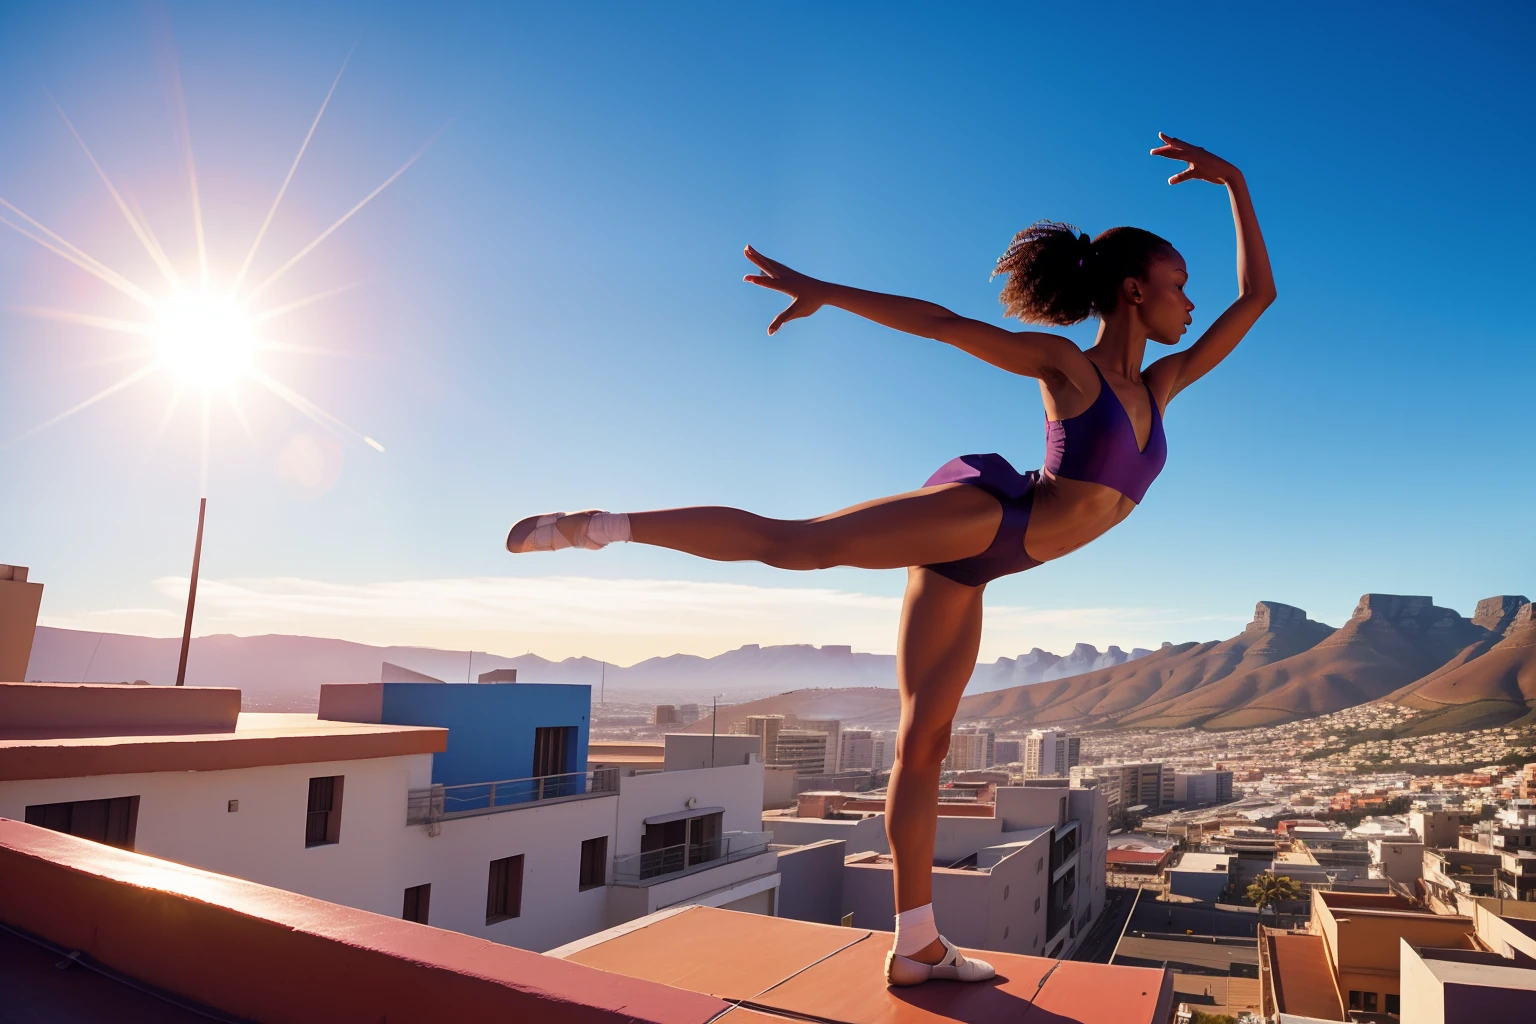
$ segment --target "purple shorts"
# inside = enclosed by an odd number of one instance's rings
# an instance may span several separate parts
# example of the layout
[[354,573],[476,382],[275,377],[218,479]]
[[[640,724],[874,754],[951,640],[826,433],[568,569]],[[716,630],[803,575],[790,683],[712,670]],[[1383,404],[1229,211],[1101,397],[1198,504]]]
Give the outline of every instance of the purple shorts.
[[992,544],[982,553],[959,560],[924,566],[965,586],[980,586],[1002,576],[1024,571],[1042,563],[1031,558],[1024,549],[1024,536],[1030,517],[1035,486],[1040,476],[1036,469],[1020,475],[999,453],[963,455],[947,462],[926,481],[925,486],[953,483],[961,483],[982,488],[999,501],[1004,512]]

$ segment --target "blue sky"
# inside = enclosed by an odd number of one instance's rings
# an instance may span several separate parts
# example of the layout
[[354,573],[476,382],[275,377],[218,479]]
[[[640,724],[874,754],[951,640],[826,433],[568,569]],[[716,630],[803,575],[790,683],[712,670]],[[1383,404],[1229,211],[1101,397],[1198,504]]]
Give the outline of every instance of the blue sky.
[[[1146,155],[1160,128],[1220,153],[1246,171],[1270,248],[1281,298],[1228,362],[1168,409],[1169,465],[1130,520],[1085,550],[990,586],[986,657],[1083,641],[1143,645],[1231,635],[1260,599],[1284,600],[1338,625],[1364,590],[1429,594],[1467,614],[1480,596],[1536,592],[1530,411],[1536,367],[1526,296],[1533,276],[1530,7],[1519,4],[1239,10],[1227,5],[889,6],[490,5],[443,10],[370,5],[45,5],[0,13],[0,196],[148,288],[157,274],[48,99],[51,93],[184,270],[196,252],[162,44],[174,35],[216,280],[241,260],[343,58],[357,48],[255,263],[270,273],[442,130],[421,160],[270,290],[276,303],[347,285],[348,291],[272,322],[274,337],[337,354],[266,353],[261,367],[387,447],[330,435],[258,387],[238,390],[249,434],[220,400],[211,406],[208,528],[197,632],[288,632],[630,661],[652,654],[799,641],[891,650],[903,573],[789,573],[633,546],[514,559],[500,550],[507,524],[535,511],[722,503],[797,518],[915,487],[952,455],[999,450],[1021,468],[1039,464],[1044,437],[1037,387],[944,348],[827,311],[766,337],[777,297],[740,283],[744,242],[816,276],[931,299],[1001,323],[990,266],[1016,230],[1044,216],[1091,230],[1136,223],[1172,239],[1189,261],[1197,334],[1235,294],[1231,216],[1217,186],[1164,184],[1177,166]],[[176,634],[201,478],[198,403],[184,400],[160,430],[172,388],[154,377],[1,450],[0,559],[33,566],[50,624]],[[15,307],[65,307],[108,317],[129,312],[117,293],[16,233],[0,227],[0,444],[131,371],[124,337],[20,314]]]

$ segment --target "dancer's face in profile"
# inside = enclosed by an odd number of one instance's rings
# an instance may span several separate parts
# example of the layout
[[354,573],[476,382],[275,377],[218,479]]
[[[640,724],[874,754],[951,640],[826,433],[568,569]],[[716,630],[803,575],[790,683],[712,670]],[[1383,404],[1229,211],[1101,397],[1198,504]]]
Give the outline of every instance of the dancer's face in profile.
[[1149,339],[1165,345],[1174,345],[1178,343],[1192,321],[1191,314],[1195,305],[1184,295],[1189,273],[1184,259],[1176,250],[1170,249],[1150,262],[1145,280],[1135,279],[1127,284],[1134,286],[1141,298],[1137,310]]

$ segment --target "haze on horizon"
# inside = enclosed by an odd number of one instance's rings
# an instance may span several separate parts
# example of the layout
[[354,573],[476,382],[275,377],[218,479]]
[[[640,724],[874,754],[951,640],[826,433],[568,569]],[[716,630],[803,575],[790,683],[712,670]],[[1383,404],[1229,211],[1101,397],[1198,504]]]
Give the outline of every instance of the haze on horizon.
[[[1518,53],[1536,18],[1522,6],[1316,13],[1312,18],[1199,6],[1168,12],[987,8],[945,11],[804,8],[768,19],[748,10],[420,10],[404,5],[201,7],[168,6],[185,95],[214,256],[239,262],[342,60],[358,45],[271,233],[273,258],[315,236],[451,118],[425,157],[313,256],[282,298],[348,289],[304,311],[302,340],[336,355],[274,357],[284,380],[389,443],[387,454],[337,440],[271,397],[244,395],[249,434],[232,415],[215,413],[197,633],[282,633],[633,663],[654,654],[714,654],[747,643],[830,643],[890,652],[902,573],[793,574],[633,546],[512,560],[500,548],[507,524],[534,511],[730,503],[772,515],[807,516],[915,486],[955,453],[1000,450],[1021,468],[1040,461],[1040,404],[1035,386],[938,347],[831,312],[765,337],[775,300],[740,283],[744,242],[810,273],[935,300],[971,316],[998,316],[990,265],[1016,229],[1045,216],[1093,230],[1133,222],[1171,238],[1189,260],[1197,330],[1233,295],[1231,222],[1216,189],[1172,188],[1148,148],[1161,128],[1217,151],[1245,169],[1267,234],[1282,298],[1227,363],[1169,409],[1169,466],[1130,521],[1084,551],[989,587],[983,660],[1082,642],[1140,646],[1230,636],[1264,598],[1340,625],[1363,591],[1426,595],[1467,615],[1479,597],[1532,590],[1536,540],[1522,524],[1536,497],[1526,438],[1536,347],[1520,298],[1531,273],[1533,142],[1521,125],[1534,74]],[[0,453],[11,501],[0,503],[0,559],[30,566],[45,590],[43,624],[161,636],[179,632],[199,485],[200,427],[188,408],[158,427],[168,394],[150,387],[117,395]],[[48,100],[51,92],[178,259],[195,250],[154,20],[136,6],[11,11],[0,49],[0,194],[137,279],[153,279],[149,265]],[[17,314],[16,307],[67,306],[113,315],[111,292],[8,228],[0,237],[0,445],[120,377],[112,337]],[[321,467],[294,466],[294,451],[320,453]]]

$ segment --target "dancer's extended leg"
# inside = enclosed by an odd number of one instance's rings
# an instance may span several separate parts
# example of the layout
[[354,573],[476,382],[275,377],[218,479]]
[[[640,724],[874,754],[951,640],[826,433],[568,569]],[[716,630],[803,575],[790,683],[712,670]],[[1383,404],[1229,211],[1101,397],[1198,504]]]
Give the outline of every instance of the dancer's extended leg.
[[[983,587],[966,587],[925,568],[914,568],[910,571],[899,633],[897,666],[902,705],[896,759],[887,790],[886,827],[892,854],[897,914],[926,906],[932,902],[932,875],[940,768],[948,749],[952,722],[961,694],[975,667],[981,634]],[[903,952],[909,959],[935,965],[949,952],[937,937],[923,948]]]
[[729,507],[695,507],[629,514],[633,541],[675,549],[714,560],[756,560],[779,568],[803,570],[845,566],[873,569],[899,568],[962,559],[986,550],[996,534],[1003,514],[999,501],[981,488],[959,484],[948,484],[869,501],[831,514],[807,520],[775,520]]

